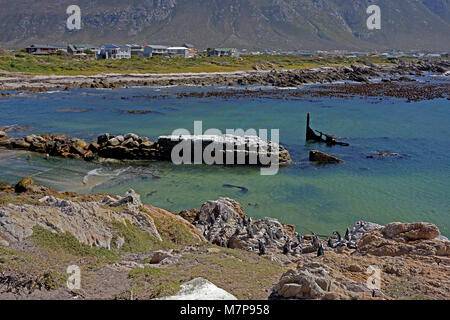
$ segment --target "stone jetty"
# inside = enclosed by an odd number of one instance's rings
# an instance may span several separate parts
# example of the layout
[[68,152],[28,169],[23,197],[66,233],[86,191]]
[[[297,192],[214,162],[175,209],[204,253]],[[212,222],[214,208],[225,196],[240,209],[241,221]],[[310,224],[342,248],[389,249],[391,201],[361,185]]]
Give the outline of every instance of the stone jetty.
[[[16,138],[9,137],[6,132],[0,130],[0,147],[11,149],[25,150],[53,156],[91,161],[101,161],[105,159],[126,160],[155,160],[172,161],[172,152],[176,146],[180,146],[179,157],[186,156],[186,148],[191,148],[191,154],[195,154],[196,148],[201,147],[201,163],[214,164],[239,164],[263,166],[273,163],[272,159],[277,156],[279,165],[286,165],[291,162],[290,155],[287,149],[276,143],[267,142],[255,136],[235,136],[231,135],[217,136],[213,135],[181,136],[160,136],[157,141],[152,141],[147,137],[139,136],[133,133],[129,133],[125,135],[114,135],[107,133],[100,135],[95,141],[89,142],[81,139],[68,137],[67,135],[52,135],[32,134],[24,137]],[[203,156],[204,152],[215,159],[212,163],[205,162]],[[189,160],[195,160],[192,156]],[[194,163],[188,161],[182,163]]]

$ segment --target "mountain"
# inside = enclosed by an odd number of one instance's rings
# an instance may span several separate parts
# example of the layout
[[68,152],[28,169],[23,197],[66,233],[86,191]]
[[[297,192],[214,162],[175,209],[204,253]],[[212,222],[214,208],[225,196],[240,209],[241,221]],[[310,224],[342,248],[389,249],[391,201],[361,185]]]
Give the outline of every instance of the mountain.
[[[180,45],[187,42],[202,48],[217,46],[257,49],[262,48],[298,49],[302,50],[339,49],[369,50],[374,49],[399,49],[450,50],[450,0],[248,0],[48,0],[0,0],[0,46],[18,48],[34,43],[151,43]],[[67,7],[76,3],[82,10],[82,31],[70,31],[66,29]],[[366,8],[374,3],[381,7],[382,25],[380,30],[368,30],[366,24],[367,17]]]

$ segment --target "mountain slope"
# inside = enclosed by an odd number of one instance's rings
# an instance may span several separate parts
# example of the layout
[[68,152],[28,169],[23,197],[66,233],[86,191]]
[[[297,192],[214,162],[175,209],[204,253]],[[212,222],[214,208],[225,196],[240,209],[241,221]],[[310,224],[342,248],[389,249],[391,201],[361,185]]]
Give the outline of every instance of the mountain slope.
[[20,47],[34,42],[55,43],[85,42],[98,45],[105,42],[126,43],[138,42],[143,43],[180,44],[188,41],[202,48],[210,46],[226,46],[254,48],[310,49],[372,49],[376,48],[450,50],[450,0],[377,0],[382,12],[382,29],[369,31],[366,26],[366,8],[375,2],[368,0],[167,0],[77,0],[82,12],[82,30],[74,32],[66,29],[66,8],[75,2],[71,0],[24,0],[18,1],[0,0],[0,45],[8,47]]

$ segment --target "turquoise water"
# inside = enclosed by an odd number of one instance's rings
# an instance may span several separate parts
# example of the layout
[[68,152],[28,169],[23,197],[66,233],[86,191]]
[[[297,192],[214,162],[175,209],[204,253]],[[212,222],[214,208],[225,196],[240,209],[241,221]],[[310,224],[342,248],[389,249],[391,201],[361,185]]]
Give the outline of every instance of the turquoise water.
[[[280,129],[280,142],[290,150],[294,163],[284,168],[275,176],[261,176],[258,168],[210,166],[201,165],[177,166],[167,163],[152,162],[121,165],[92,164],[81,161],[53,158],[47,161],[35,153],[29,162],[23,152],[0,151],[0,179],[15,183],[22,177],[31,175],[38,181],[62,191],[123,193],[131,187],[141,194],[144,202],[176,212],[184,209],[199,208],[204,201],[224,196],[234,198],[243,205],[247,213],[256,218],[271,216],[297,226],[300,232],[313,231],[328,234],[335,230],[343,230],[358,220],[367,220],[383,224],[394,221],[427,221],[437,224],[444,235],[450,236],[449,183],[450,162],[449,139],[449,100],[438,100],[409,103],[395,99],[385,99],[381,104],[367,99],[312,98],[302,101],[263,98],[253,99],[247,98],[223,100],[215,98],[201,99],[194,98],[178,99],[172,93],[189,90],[196,91],[208,89],[175,87],[171,88],[133,88],[113,90],[82,90],[18,96],[0,99],[0,125],[30,126],[33,133],[63,133],[89,139],[105,132],[120,134],[131,132],[155,138],[160,135],[170,134],[174,129],[185,128],[192,131],[194,120],[203,120],[203,129],[216,128],[224,131],[228,128]],[[306,112],[312,112],[312,127],[341,136],[351,147],[329,147],[318,144],[304,144]],[[306,161],[310,149],[319,149],[344,159],[343,165],[316,166]],[[377,150],[405,154],[405,158],[366,159],[366,156]],[[124,114],[119,110],[154,110],[151,114],[140,115]],[[165,93],[170,97],[156,99],[132,98],[141,95]],[[223,188],[224,183],[249,188],[246,194],[237,189]],[[66,112],[81,109],[86,112]]]

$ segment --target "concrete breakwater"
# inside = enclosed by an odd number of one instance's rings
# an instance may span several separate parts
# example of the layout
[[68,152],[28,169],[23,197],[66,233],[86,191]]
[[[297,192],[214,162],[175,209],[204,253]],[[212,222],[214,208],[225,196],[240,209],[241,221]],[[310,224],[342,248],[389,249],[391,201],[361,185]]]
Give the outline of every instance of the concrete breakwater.
[[[67,135],[38,135],[32,134],[24,137],[16,138],[9,137],[6,132],[0,130],[0,147],[22,150],[46,154],[46,156],[54,156],[92,161],[101,161],[105,159],[128,160],[155,160],[172,161],[172,150],[185,163],[228,164],[256,165],[260,166],[270,165],[274,162],[284,166],[291,162],[289,151],[281,145],[265,141],[255,136],[234,136],[230,135],[218,136],[213,135],[183,136],[160,136],[156,142],[146,137],[141,137],[133,133],[129,133],[125,135],[113,135],[106,133],[99,136],[95,142],[88,142],[81,139],[68,137]],[[212,162],[206,160],[212,158]]]

